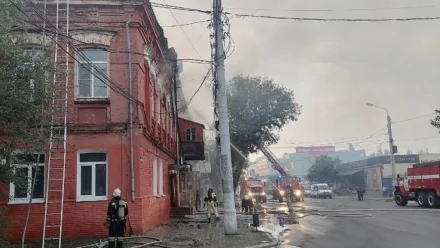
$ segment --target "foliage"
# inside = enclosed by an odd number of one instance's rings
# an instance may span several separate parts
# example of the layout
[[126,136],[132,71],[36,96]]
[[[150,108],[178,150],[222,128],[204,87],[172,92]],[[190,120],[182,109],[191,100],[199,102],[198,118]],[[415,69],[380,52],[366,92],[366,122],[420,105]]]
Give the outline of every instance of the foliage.
[[246,158],[251,153],[257,152],[259,146],[268,146],[277,142],[279,138],[276,132],[280,131],[284,125],[292,121],[296,121],[300,113],[301,107],[295,101],[293,90],[288,89],[277,84],[271,79],[264,77],[254,77],[239,75],[232,78],[228,84],[228,98],[231,142],[241,153],[240,155],[233,147],[231,150],[233,160],[234,180],[234,189],[236,188],[243,169],[247,166]]
[[312,182],[327,183],[332,183],[336,182],[338,178],[336,168],[335,170],[335,165],[341,163],[341,161],[337,158],[333,158],[326,155],[322,155],[317,158],[316,159],[309,170],[307,176],[306,174],[306,179]]
[[440,110],[435,110],[435,113],[438,115],[432,120],[431,121],[431,125],[439,129],[440,129]]
[[0,181],[7,182],[14,180],[10,165],[15,163],[13,152],[19,149],[24,153],[30,153],[43,150],[44,146],[48,139],[48,116],[43,114],[48,108],[52,98],[53,90],[47,76],[55,70],[51,59],[51,52],[47,47],[42,45],[30,48],[28,44],[28,35],[31,30],[25,25],[15,7],[8,1],[0,1],[0,8],[0,157],[2,161],[0,165]]

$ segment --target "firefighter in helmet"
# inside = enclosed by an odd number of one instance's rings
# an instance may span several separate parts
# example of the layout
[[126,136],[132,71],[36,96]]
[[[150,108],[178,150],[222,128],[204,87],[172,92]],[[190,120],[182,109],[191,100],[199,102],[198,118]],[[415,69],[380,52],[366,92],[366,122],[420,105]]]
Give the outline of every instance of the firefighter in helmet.
[[126,220],[128,214],[128,210],[127,203],[121,197],[121,190],[118,188],[113,191],[112,199],[108,205],[107,216],[106,221],[109,227],[109,240],[108,248],[123,248],[123,238],[125,230]]
[[253,202],[251,198],[247,195],[246,194],[242,200],[241,207],[242,207],[242,211],[246,213],[246,214],[253,211],[250,210],[253,208]]
[[289,213],[293,213],[293,209],[292,202],[293,196],[294,198],[293,189],[292,187],[289,183],[286,187],[285,198],[286,196],[286,202],[288,207],[288,211]]
[[218,202],[215,193],[212,191],[214,190],[210,188],[209,190],[208,188],[208,194],[204,199],[204,208],[206,205],[207,209],[207,212],[208,222],[210,222],[210,218],[211,214],[215,214],[217,221],[219,218],[218,211],[217,206],[218,208]]

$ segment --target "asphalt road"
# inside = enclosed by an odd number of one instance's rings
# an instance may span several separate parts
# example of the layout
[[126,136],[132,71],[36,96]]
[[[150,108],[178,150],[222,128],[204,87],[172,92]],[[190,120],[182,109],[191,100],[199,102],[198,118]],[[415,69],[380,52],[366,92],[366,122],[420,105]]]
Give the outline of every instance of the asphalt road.
[[[302,206],[307,209],[326,210],[343,210],[341,213],[322,213],[327,216],[306,216],[298,220],[300,224],[287,225],[286,230],[281,236],[282,243],[281,247],[320,248],[339,248],[343,247],[352,248],[391,248],[414,247],[420,248],[429,247],[438,247],[440,240],[439,230],[440,222],[440,209],[428,209],[417,207],[414,203],[410,203],[405,207],[398,207],[394,202],[381,199],[366,199],[360,202],[348,197],[336,197],[332,199],[314,199],[306,198],[306,202],[294,203],[298,206]],[[287,205],[283,203],[270,202],[264,205],[269,209],[287,210]],[[340,216],[347,213],[356,213],[360,216]],[[376,211],[384,208],[388,211]],[[338,214],[338,218],[333,215]]]

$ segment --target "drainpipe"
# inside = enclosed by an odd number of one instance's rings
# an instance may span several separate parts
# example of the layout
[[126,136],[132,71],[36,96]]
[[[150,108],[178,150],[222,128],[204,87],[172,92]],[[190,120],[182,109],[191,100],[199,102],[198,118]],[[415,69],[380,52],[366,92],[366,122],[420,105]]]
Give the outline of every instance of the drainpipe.
[[130,21],[129,19],[126,23],[127,48],[128,52],[128,69],[129,73],[128,77],[129,95],[130,97],[128,105],[129,111],[129,124],[130,146],[130,168],[131,190],[131,199],[134,203],[135,199],[135,190],[134,167],[134,158],[133,125],[133,112],[132,99],[131,99],[133,94],[132,83],[133,85],[132,78],[132,62],[131,49],[130,32],[129,27]]
[[176,180],[176,186],[177,196],[176,194],[177,207],[180,207],[180,160],[179,137],[180,137],[179,133],[178,116],[178,107],[177,102],[178,104],[177,89],[177,75],[178,71],[177,64],[177,59],[173,64],[173,68],[174,76],[173,74],[174,86],[174,101],[175,109],[174,107],[175,114],[174,112],[175,118],[176,142],[177,167]]

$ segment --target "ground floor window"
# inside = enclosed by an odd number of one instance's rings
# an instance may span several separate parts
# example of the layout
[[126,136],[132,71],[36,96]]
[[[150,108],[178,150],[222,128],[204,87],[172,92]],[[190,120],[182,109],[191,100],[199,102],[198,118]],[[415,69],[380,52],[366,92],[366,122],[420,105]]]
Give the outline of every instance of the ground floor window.
[[107,152],[99,151],[89,151],[85,152],[79,152],[78,157],[77,187],[77,201],[88,201],[107,200],[107,181],[108,176],[107,167],[108,166],[107,159]]
[[45,188],[45,158],[44,154],[34,154],[22,155],[20,154],[15,156],[14,160],[14,164],[11,165],[15,176],[14,182],[10,183],[10,203],[28,203],[31,196],[32,183],[35,178],[35,184],[34,189],[32,194],[33,202],[44,202]]

